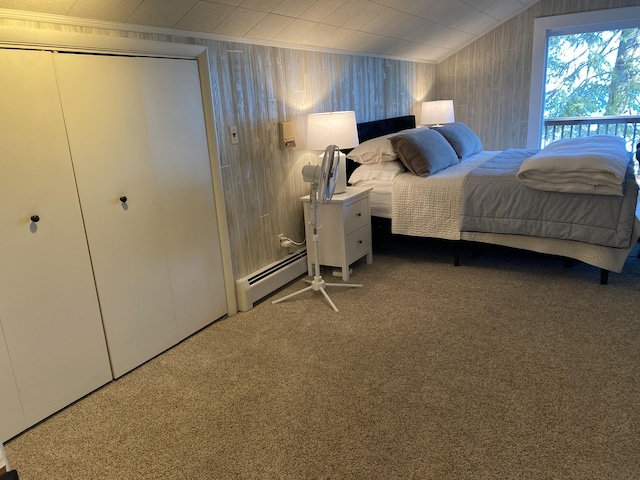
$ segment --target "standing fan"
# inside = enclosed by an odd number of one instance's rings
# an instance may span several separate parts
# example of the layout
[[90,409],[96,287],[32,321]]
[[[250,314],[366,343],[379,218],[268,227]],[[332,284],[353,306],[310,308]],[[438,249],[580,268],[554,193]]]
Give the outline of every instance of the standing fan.
[[[321,166],[306,165],[302,171],[304,181],[311,183],[312,190],[314,183],[318,183],[318,189],[317,196],[321,196],[320,201],[324,204],[330,201],[334,193],[338,176],[338,170],[340,158],[340,153],[337,145],[331,145],[326,148]],[[320,177],[319,182],[316,181],[318,168]],[[339,156],[334,155],[337,151]]]
[[336,145],[331,145],[326,148],[323,158],[322,165],[305,165],[302,170],[304,181],[311,183],[310,192],[310,206],[313,210],[313,219],[312,223],[314,250],[314,262],[313,266],[314,276],[313,280],[304,280],[311,285],[272,302],[274,304],[284,301],[309,290],[320,291],[334,311],[338,312],[337,308],[325,291],[325,286],[348,287],[362,287],[362,284],[325,283],[320,274],[318,227],[318,202],[325,204],[331,200],[334,192],[338,175],[338,170],[340,159],[340,151]]

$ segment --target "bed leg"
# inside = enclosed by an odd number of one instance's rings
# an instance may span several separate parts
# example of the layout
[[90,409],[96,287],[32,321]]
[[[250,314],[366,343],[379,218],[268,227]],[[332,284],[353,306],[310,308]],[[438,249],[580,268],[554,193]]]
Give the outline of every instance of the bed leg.
[[459,251],[456,251],[454,254],[454,266],[457,267],[460,265],[460,255]]
[[603,285],[607,285],[608,283],[609,271],[605,269],[601,269],[600,273],[600,284]]

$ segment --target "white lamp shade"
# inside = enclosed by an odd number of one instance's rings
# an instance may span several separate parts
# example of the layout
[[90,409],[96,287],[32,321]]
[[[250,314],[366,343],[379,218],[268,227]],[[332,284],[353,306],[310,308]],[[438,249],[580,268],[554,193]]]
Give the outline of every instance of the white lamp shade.
[[[336,145],[340,149],[355,148],[359,143],[355,114],[353,111],[340,111],[336,112],[309,114],[307,122],[307,148],[310,150],[319,150],[324,151],[329,145]],[[342,193],[346,191],[347,180],[346,175],[346,160],[341,160],[338,154],[339,169],[334,193]]]
[[355,112],[351,111],[334,112],[309,114],[307,122],[307,149],[324,151],[328,145],[337,145],[340,149],[353,148],[357,146],[359,142],[356,123]]
[[422,103],[420,124],[425,125],[436,125],[455,122],[453,100],[440,100],[436,101],[430,101]]

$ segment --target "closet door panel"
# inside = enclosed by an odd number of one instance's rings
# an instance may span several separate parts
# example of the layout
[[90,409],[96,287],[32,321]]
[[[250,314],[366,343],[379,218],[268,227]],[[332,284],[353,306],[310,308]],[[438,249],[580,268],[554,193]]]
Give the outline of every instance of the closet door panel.
[[[20,398],[26,424],[33,424],[110,380],[111,376],[98,303],[82,220],[50,53],[42,52],[0,50],[0,161],[3,167],[0,180],[0,319]],[[37,222],[30,220],[35,214],[39,217]]]
[[141,81],[145,86],[143,93],[144,108],[147,113],[149,138],[156,174],[161,213],[165,226],[163,237],[167,254],[177,325],[181,339],[228,313],[222,269],[222,259],[218,232],[201,93],[197,62],[192,60],[140,58]]
[[0,417],[0,444],[27,428],[27,425],[23,414],[19,395],[7,349],[2,329],[0,323],[0,404],[1,408]]
[[61,100],[69,137],[69,144],[78,182],[78,187],[103,316],[103,320],[114,376],[118,377],[178,342],[168,269],[162,238],[163,225],[158,206],[159,202],[147,118],[143,101],[143,89],[137,70],[138,58],[59,54],[54,57]]

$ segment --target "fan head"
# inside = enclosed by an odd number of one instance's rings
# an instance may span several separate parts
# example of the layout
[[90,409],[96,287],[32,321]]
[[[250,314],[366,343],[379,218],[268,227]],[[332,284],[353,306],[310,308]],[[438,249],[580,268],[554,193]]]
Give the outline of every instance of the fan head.
[[318,187],[318,199],[324,204],[331,200],[335,189],[338,175],[338,168],[340,159],[339,148],[335,145],[330,145],[325,150],[321,170],[321,175]]
[[338,175],[338,167],[340,158],[338,146],[331,145],[326,148],[321,165],[308,164],[303,167],[302,172],[304,181],[312,183],[312,196],[319,201],[324,204],[331,200],[335,189]]

